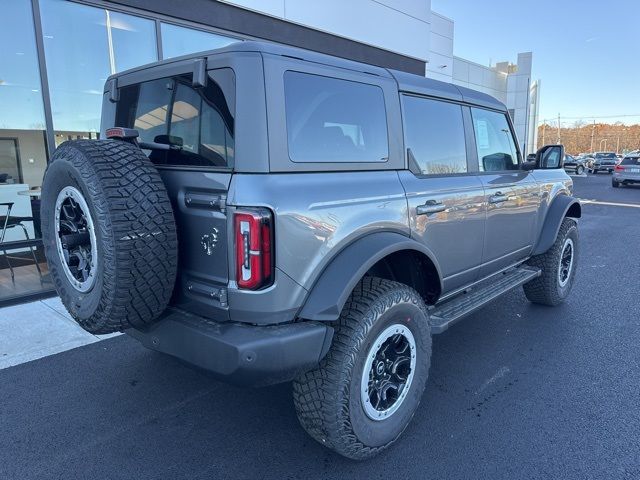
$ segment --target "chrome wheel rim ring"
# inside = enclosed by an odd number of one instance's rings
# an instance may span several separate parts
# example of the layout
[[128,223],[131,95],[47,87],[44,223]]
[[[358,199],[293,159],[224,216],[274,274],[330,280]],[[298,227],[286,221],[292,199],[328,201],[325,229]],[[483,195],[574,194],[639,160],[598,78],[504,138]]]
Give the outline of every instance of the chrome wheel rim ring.
[[[87,293],[95,283],[98,260],[97,242],[94,225],[88,205],[81,192],[76,187],[68,186],[59,191],[55,207],[55,226],[56,248],[66,277],[72,286],[81,293]],[[71,235],[81,235],[81,244],[71,246],[67,241]]]
[[567,238],[564,243],[561,253],[560,262],[558,269],[558,280],[560,287],[565,287],[569,282],[573,268],[575,247],[572,238]]
[[[368,418],[375,421],[381,421],[387,419],[397,411],[403,403],[410,390],[415,371],[416,361],[416,345],[414,336],[407,326],[400,324],[394,324],[387,328],[376,338],[368,352],[362,374],[360,389],[362,406]],[[381,392],[385,392],[386,401],[382,401]]]

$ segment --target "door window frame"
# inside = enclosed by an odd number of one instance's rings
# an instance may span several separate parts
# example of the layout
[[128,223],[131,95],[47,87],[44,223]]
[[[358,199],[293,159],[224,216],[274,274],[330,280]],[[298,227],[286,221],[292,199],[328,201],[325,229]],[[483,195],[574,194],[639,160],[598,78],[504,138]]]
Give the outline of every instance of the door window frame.
[[[506,111],[470,104],[468,107],[468,114],[469,130],[473,139],[472,147],[469,157],[474,157],[475,174],[480,175],[511,174],[524,171],[520,168],[523,162],[522,154],[520,148],[512,121],[511,117]],[[479,159],[477,149],[475,126],[473,120],[472,109],[476,109],[488,111],[504,115],[506,119],[511,135],[511,137],[515,147],[517,163],[517,168],[505,170],[487,171],[480,171]]]
[[[402,119],[403,138],[405,167],[413,173],[417,178],[429,178],[458,177],[472,175],[476,175],[478,171],[477,158],[475,151],[475,136],[473,130],[471,114],[469,104],[460,101],[412,92],[399,91]],[[413,97],[457,105],[461,107],[465,142],[467,171],[459,173],[427,174],[411,170],[408,157],[408,149],[411,148],[408,144],[407,138],[406,117],[404,97]]]
[[[269,144],[270,172],[315,172],[400,170],[407,165],[403,150],[400,107],[397,84],[393,78],[385,75],[386,71],[371,66],[375,72],[360,71],[296,58],[264,53],[264,79],[266,87],[266,98]],[[388,144],[388,161],[364,162],[293,162],[289,156],[286,121],[284,73],[288,71],[324,77],[378,87],[382,90],[385,108]]]

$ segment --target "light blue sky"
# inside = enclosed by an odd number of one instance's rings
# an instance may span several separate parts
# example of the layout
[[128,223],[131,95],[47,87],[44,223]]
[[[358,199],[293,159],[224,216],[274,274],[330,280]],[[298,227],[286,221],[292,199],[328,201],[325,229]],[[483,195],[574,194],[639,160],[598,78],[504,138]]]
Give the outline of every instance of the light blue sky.
[[[594,116],[636,115],[634,117],[603,119],[597,121],[612,123],[618,120],[628,123],[640,123],[640,0],[581,1],[575,0],[432,0],[432,9],[455,20],[454,55],[486,65],[506,60],[516,61],[518,52],[533,51],[533,79],[542,79],[540,119],[562,117],[583,117],[585,121],[592,121]],[[575,121],[567,118],[567,124]]]

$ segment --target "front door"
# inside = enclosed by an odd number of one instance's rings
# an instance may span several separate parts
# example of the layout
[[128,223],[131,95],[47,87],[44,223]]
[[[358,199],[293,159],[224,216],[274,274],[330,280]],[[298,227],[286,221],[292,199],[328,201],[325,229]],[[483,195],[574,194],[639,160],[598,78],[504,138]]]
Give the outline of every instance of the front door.
[[513,133],[505,113],[477,108],[471,108],[475,136],[479,175],[485,190],[485,203],[487,212],[482,263],[480,275],[484,277],[509,266],[527,257],[530,253],[534,239],[534,232],[540,199],[538,185],[531,173],[520,169],[520,161]]
[[405,139],[410,170],[399,172],[400,179],[406,191],[412,235],[432,252],[439,263],[444,285],[444,295],[477,279],[482,256],[485,223],[484,192],[482,184],[477,176],[468,174],[467,148],[463,117],[463,107],[455,103],[407,95],[403,97],[403,105],[405,129]]

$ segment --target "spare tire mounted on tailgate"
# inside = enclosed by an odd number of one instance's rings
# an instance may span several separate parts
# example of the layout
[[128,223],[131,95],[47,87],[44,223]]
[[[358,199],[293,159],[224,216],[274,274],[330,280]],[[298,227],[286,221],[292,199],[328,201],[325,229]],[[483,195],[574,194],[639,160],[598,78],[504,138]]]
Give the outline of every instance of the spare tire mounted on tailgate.
[[170,201],[159,173],[140,149],[133,144],[118,140],[81,140],[63,143],[55,152],[43,180],[41,209],[43,242],[52,280],[65,306],[79,324],[87,331],[98,334],[110,333],[130,328],[144,328],[157,319],[169,302],[175,282],[177,269],[177,239],[175,222]]

